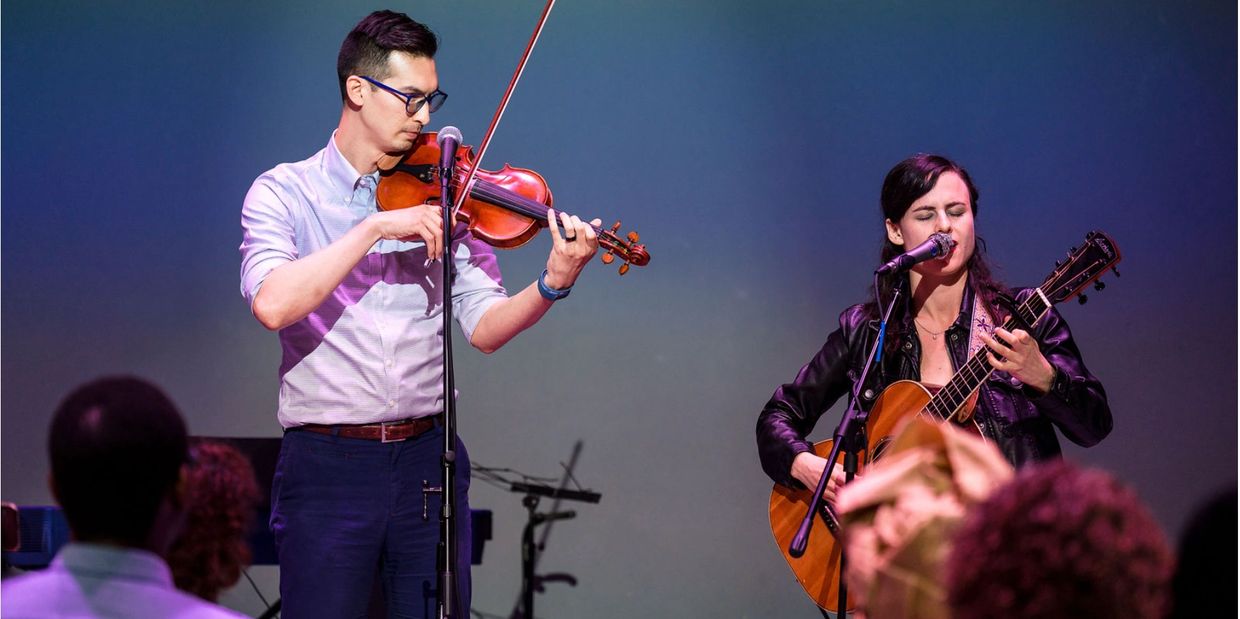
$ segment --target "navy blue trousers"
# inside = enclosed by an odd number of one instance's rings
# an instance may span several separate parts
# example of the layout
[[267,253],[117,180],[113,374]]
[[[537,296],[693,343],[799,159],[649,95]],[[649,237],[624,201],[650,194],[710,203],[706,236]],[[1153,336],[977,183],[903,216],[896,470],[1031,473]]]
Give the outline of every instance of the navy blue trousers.
[[[390,443],[295,431],[285,433],[273,481],[271,525],[279,557],[282,616],[288,619],[316,617],[348,618],[367,617],[376,580],[381,582],[388,617],[434,618],[438,586],[436,565],[441,497],[436,493],[426,496],[427,520],[423,520],[423,479],[433,486],[441,485],[442,428],[437,427],[413,439]],[[470,598],[470,514],[467,496],[470,478],[469,456],[458,440],[456,473],[459,599],[458,616],[468,617]]]

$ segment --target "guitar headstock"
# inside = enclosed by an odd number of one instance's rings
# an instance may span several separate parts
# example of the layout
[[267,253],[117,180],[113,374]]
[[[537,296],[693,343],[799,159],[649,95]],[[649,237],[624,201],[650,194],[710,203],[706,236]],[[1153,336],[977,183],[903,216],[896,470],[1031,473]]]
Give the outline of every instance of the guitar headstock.
[[617,256],[624,262],[619,268],[619,274],[623,275],[627,273],[631,265],[644,266],[650,262],[650,256],[644,245],[639,243],[640,237],[636,232],[630,231],[622,238],[618,234],[621,223],[617,221],[610,229],[599,229],[598,236],[599,245],[608,251],[601,256],[602,263],[612,264]]
[[1107,270],[1113,270],[1118,278],[1119,272],[1113,268],[1120,261],[1121,257],[1118,246],[1106,233],[1097,230],[1087,233],[1084,245],[1070,249],[1067,260],[1056,264],[1056,268],[1044,282],[1040,288],[1052,303],[1059,303],[1080,295],[1080,303],[1085,303],[1087,297],[1080,293],[1090,284],[1096,282],[1095,289],[1102,290],[1104,284],[1099,280]]

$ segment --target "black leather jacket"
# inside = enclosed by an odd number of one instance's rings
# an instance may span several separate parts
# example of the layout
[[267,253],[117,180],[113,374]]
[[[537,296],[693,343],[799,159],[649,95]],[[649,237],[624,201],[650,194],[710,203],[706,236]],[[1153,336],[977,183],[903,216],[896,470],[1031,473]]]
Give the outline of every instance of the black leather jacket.
[[[1039,341],[1043,354],[1056,371],[1050,392],[1042,395],[1005,372],[995,371],[980,388],[975,413],[984,436],[994,441],[1013,465],[1060,456],[1061,451],[1053,426],[1075,443],[1087,447],[1100,442],[1112,429],[1112,417],[1102,385],[1086,368],[1065,321],[1052,307],[1030,333]],[[802,487],[789,473],[794,456],[812,447],[806,438],[824,412],[851,391],[878,331],[878,321],[870,318],[863,305],[855,305],[840,314],[840,327],[829,335],[821,350],[801,369],[794,381],[778,388],[759,415],[756,432],[762,467],[775,482],[793,487]],[[881,368],[871,370],[861,394],[862,408],[868,411],[885,384],[904,379],[919,380],[921,348],[907,310],[898,331],[888,325],[888,337],[896,337],[896,354],[885,354]],[[966,287],[959,317],[944,333],[953,367],[960,368],[966,360],[973,303],[972,287]],[[1000,301],[1010,310],[1034,293],[1034,289],[1019,289],[1014,300],[1004,296]]]

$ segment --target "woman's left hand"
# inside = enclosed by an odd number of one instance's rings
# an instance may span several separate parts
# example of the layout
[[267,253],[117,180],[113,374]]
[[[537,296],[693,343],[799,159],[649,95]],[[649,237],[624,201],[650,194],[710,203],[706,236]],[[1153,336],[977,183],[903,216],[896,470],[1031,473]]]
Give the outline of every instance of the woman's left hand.
[[994,333],[995,337],[984,334],[981,336],[988,348],[987,357],[990,364],[997,370],[1006,372],[1042,393],[1049,392],[1056,372],[1041,352],[1038,343],[1028,332],[1018,329],[1010,332],[1002,328],[995,328]]

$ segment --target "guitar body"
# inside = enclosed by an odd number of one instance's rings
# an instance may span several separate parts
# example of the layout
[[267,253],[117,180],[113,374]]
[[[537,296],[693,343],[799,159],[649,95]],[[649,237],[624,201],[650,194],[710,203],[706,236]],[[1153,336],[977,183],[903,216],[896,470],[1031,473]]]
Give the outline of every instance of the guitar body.
[[[775,483],[769,502],[769,513],[771,528],[779,549],[804,590],[818,606],[831,612],[837,612],[838,601],[840,545],[837,538],[821,520],[812,528],[805,554],[799,559],[790,556],[788,548],[800,525],[812,497],[812,489],[793,489]],[[869,414],[866,425],[866,450],[858,474],[864,474],[865,463],[878,459],[901,422],[922,412],[932,397],[927,389],[915,381],[903,380],[891,384],[879,396]],[[814,454],[824,458],[829,456],[834,441],[829,439],[814,444]],[[976,392],[965,405],[966,410],[971,410],[976,398]],[[842,465],[843,454],[836,459]]]
[[[880,395],[867,418],[866,429],[867,455],[871,461],[881,457],[888,443],[901,423],[907,419],[920,413],[940,422],[947,421],[928,412],[923,412],[932,399],[931,393],[920,383],[909,380],[901,380],[890,384]],[[983,437],[980,427],[972,414],[979,392],[973,391],[952,417],[951,425]],[[957,421],[964,418],[968,421]]]
[[[801,558],[793,558],[787,551],[809,507],[813,489],[793,489],[776,483],[770,496],[769,509],[770,524],[778,549],[792,570],[802,588],[819,607],[835,612],[838,601],[840,547],[833,532],[820,520],[811,530],[805,553]],[[814,454],[826,458],[831,452],[833,441],[829,439],[814,444]],[[836,461],[842,464],[842,454]]]

